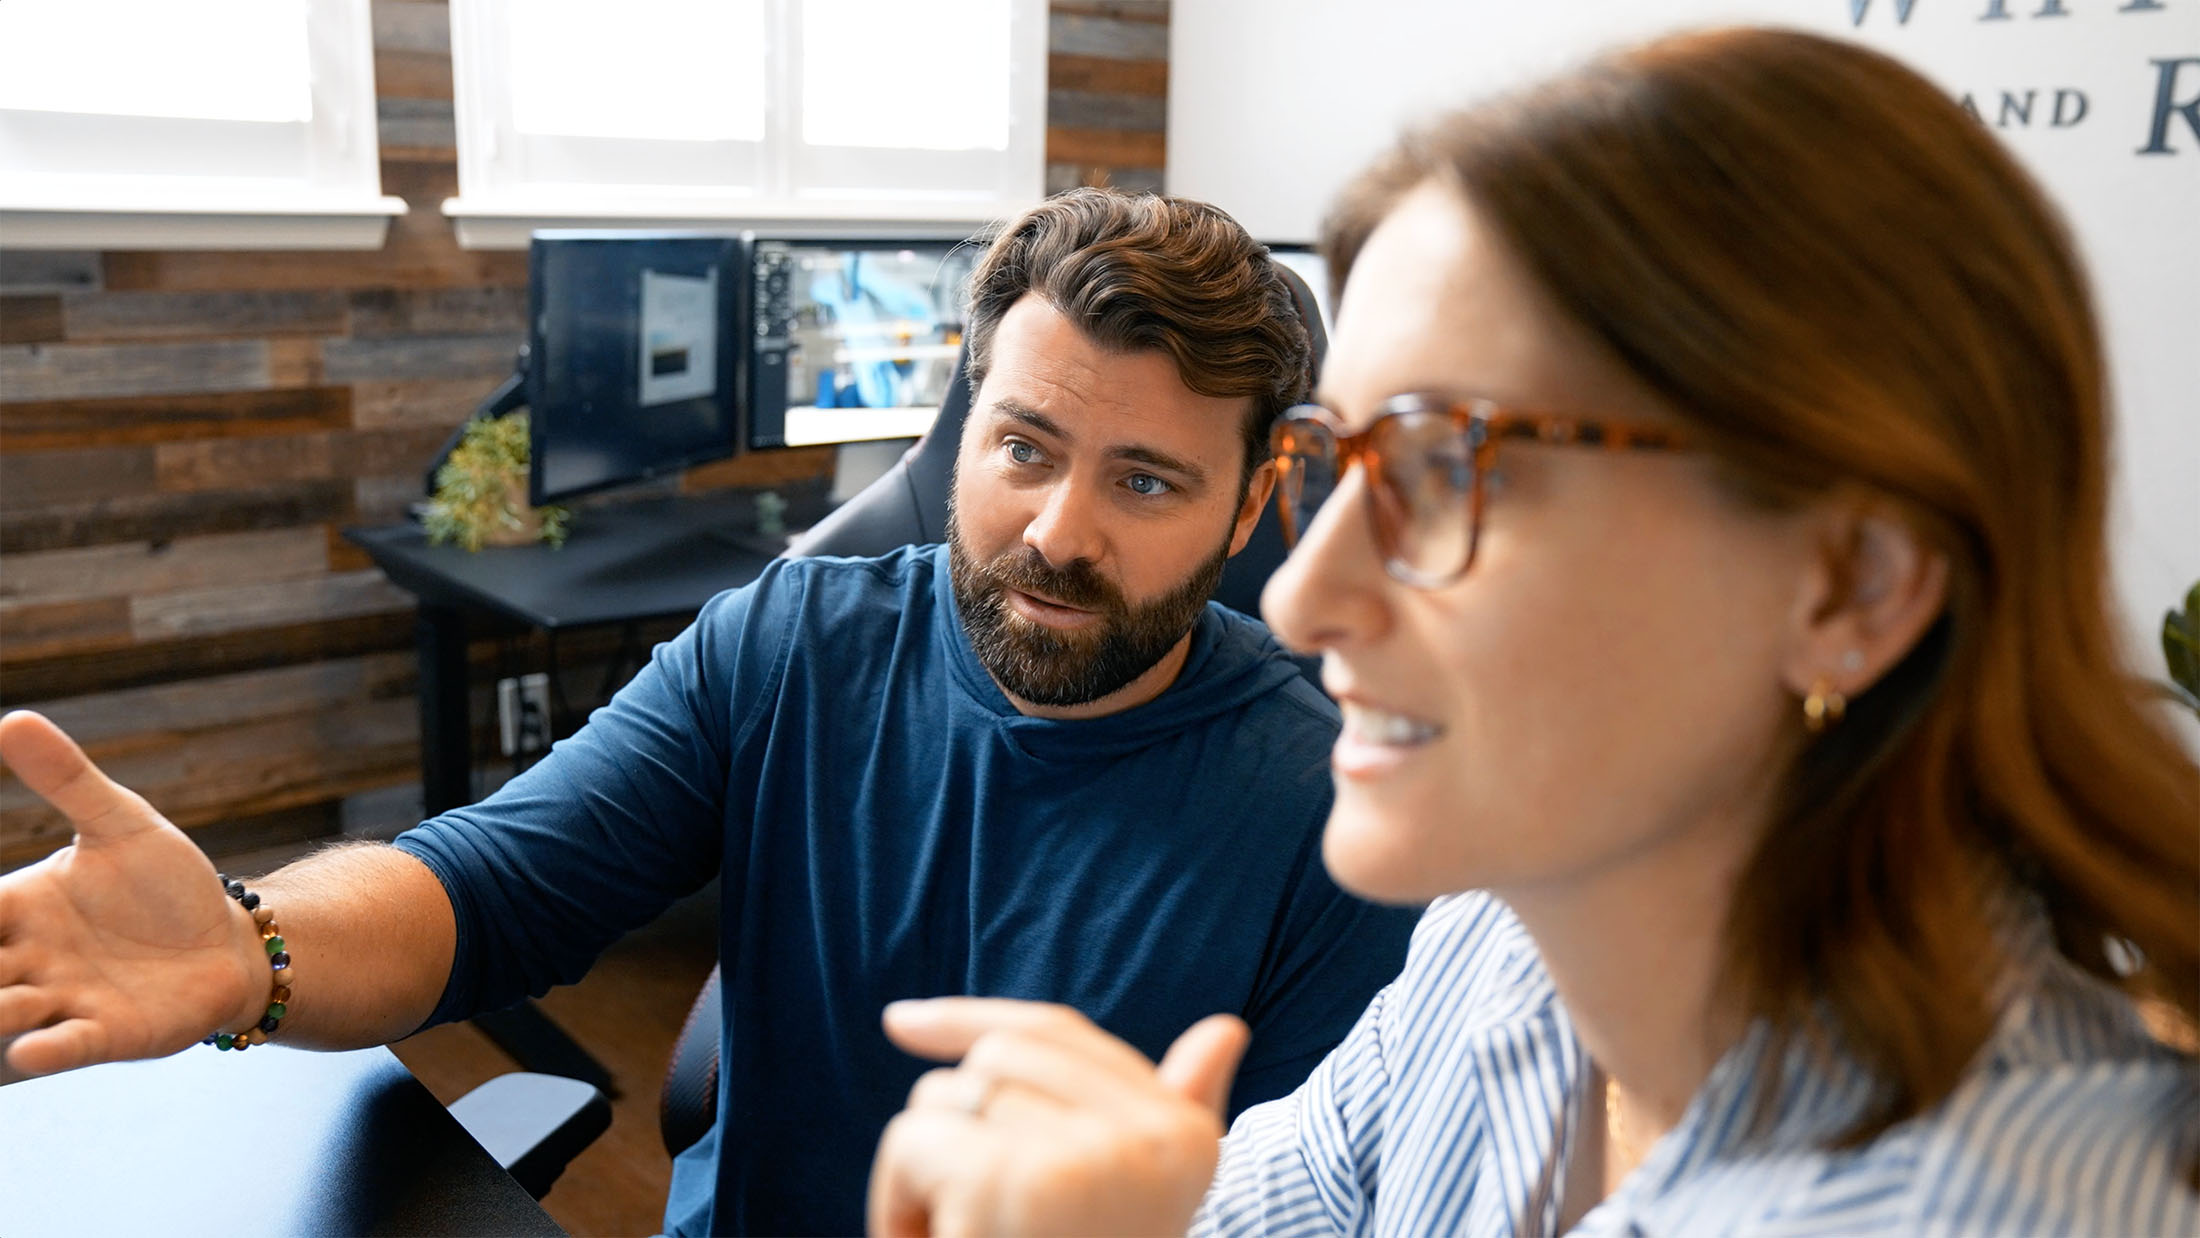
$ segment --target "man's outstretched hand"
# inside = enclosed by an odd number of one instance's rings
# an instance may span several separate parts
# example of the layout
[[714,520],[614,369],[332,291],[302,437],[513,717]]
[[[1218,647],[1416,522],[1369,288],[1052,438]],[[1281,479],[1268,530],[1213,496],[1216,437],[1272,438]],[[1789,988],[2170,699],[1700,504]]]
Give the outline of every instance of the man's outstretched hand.
[[16,712],[0,718],[0,762],[69,820],[75,840],[41,862],[0,878],[0,1041],[7,1066],[21,1073],[45,1074],[106,1061],[159,1056],[184,1048],[221,1026],[243,1028],[266,998],[269,973],[255,962],[251,917],[222,893],[209,860],[187,837],[136,794],[108,779],[58,727],[36,713]]

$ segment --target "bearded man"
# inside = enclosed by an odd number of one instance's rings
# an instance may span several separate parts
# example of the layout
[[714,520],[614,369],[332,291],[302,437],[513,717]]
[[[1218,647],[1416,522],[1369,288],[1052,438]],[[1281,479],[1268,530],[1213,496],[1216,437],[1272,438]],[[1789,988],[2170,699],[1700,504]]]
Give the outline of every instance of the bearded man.
[[[1243,546],[1274,483],[1266,427],[1309,387],[1309,344],[1288,289],[1263,249],[1221,211],[1185,200],[1081,190],[1043,203],[1001,232],[973,277],[968,342],[973,401],[958,452],[948,543],[869,559],[782,559],[752,584],[720,596],[577,734],[484,802],[427,821],[392,843],[331,850],[256,882],[304,969],[279,1027],[281,1043],[354,1048],[503,1005],[578,978],[609,943],[720,875],[724,1020],[716,1127],[677,1159],[665,1223],[671,1233],[860,1231],[872,1148],[926,1066],[887,1043],[879,1013],[893,999],[976,994],[1063,1002],[1152,1056],[1200,1016],[1229,1011],[1252,1027],[1231,1111],[1293,1090],[1400,965],[1414,914],[1364,905],[1334,888],[1319,861],[1337,711],[1287,661],[1259,623],[1209,602],[1225,561]],[[35,869],[10,877],[12,905],[133,906],[132,921],[37,945],[78,955],[81,991],[40,996],[53,1010],[94,1010],[114,1025],[40,1039],[10,1060],[41,1072],[176,1047],[260,1019],[269,975],[249,913],[224,901],[194,847],[139,799],[103,779],[49,723],[19,716],[0,735],[8,762],[108,852],[129,848],[136,863]],[[166,909],[175,945],[166,968],[108,966],[146,940],[146,908]],[[126,976],[129,1001],[102,1001],[102,976]],[[18,942],[37,938],[35,916],[7,928]]]

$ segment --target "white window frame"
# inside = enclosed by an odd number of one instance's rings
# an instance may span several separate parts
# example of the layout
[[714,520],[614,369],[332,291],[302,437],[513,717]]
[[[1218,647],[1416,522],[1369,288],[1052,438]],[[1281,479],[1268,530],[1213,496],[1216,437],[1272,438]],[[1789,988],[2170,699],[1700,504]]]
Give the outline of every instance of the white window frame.
[[[874,150],[806,146],[800,139],[800,25],[788,16],[800,0],[765,0],[767,65],[765,136],[762,144],[712,143],[716,159],[753,158],[759,185],[628,186],[530,183],[525,165],[529,157],[570,170],[596,158],[633,167],[642,143],[602,138],[548,138],[520,133],[514,124],[505,53],[510,39],[507,15],[521,0],[450,0],[460,195],[442,203],[463,248],[523,248],[535,229],[638,226],[709,229],[732,226],[813,235],[932,234],[957,237],[1035,203],[1043,196],[1047,43],[1047,0],[1009,0],[1010,131],[1005,152]],[[815,188],[815,178],[836,171],[844,182],[868,172],[900,182],[877,188],[834,191]]]
[[[84,148],[114,152],[114,172],[0,165],[0,245],[24,249],[373,249],[382,247],[391,218],[407,213],[404,200],[381,194],[370,0],[305,0],[312,118],[295,124],[0,110],[0,123],[34,140],[65,139]],[[203,170],[161,174],[147,169],[175,165],[179,147]],[[278,147],[294,152],[270,165],[269,151]]]

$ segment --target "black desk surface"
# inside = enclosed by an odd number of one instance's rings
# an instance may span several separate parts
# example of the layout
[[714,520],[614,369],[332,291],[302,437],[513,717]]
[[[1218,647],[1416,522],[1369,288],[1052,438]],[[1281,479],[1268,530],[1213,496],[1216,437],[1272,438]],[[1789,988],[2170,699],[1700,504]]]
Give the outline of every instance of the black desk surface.
[[579,511],[562,549],[540,544],[469,552],[454,545],[429,546],[423,528],[414,524],[345,529],[343,536],[366,551],[391,580],[429,605],[477,607],[547,630],[693,613],[716,592],[753,580],[778,548],[750,533],[753,498],[711,495],[649,500]]
[[10,1238],[92,1235],[374,1235],[393,1234],[556,1235],[564,1232],[468,1134],[386,1048],[324,1054],[264,1046],[239,1055],[197,1046],[166,1059],[108,1065],[0,1086],[0,1233]]

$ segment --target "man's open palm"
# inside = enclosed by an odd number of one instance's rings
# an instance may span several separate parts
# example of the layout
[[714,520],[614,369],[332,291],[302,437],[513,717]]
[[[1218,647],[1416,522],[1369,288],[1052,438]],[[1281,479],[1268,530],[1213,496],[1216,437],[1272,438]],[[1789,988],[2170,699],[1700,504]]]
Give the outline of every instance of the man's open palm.
[[15,712],[0,719],[0,758],[26,786],[62,812],[76,832],[73,843],[35,865],[0,878],[0,1038],[10,1068],[37,1075],[100,1062],[167,1054],[205,1036],[246,1002],[253,982],[267,983],[240,946],[241,926],[206,857],[185,835],[136,794],[106,778],[63,731],[35,713]]

